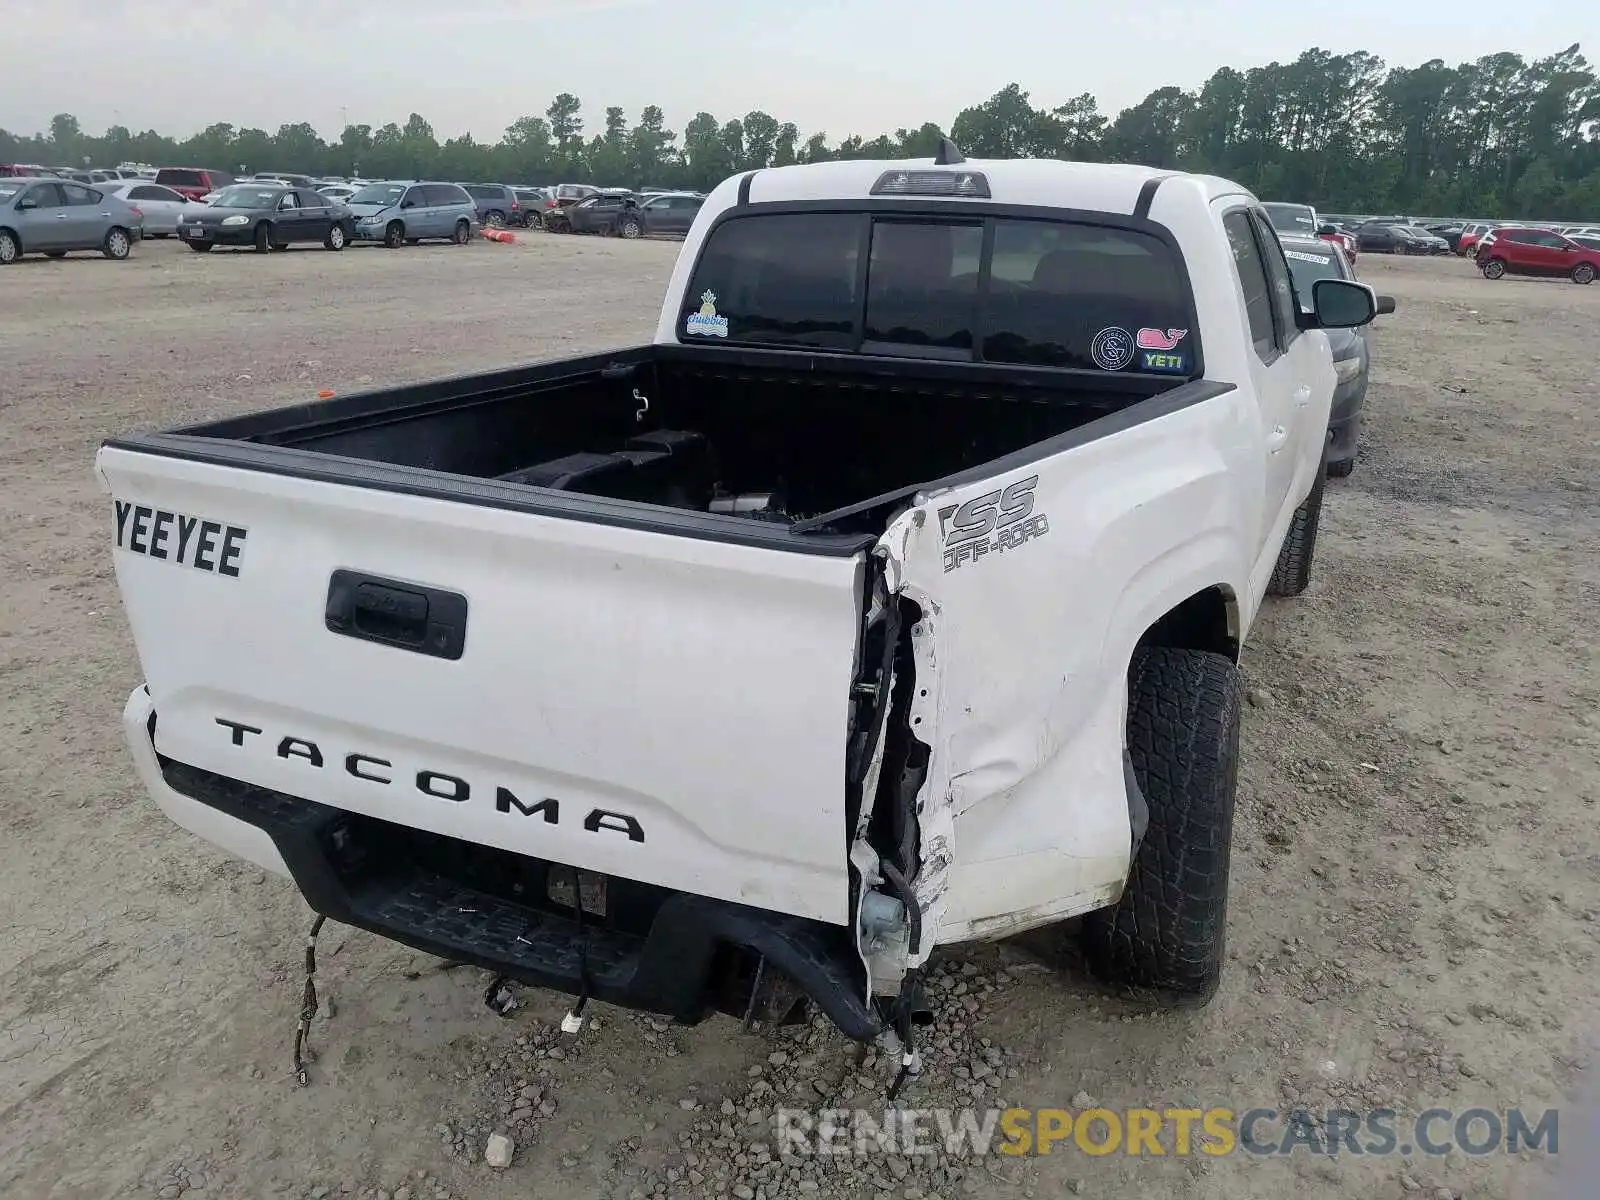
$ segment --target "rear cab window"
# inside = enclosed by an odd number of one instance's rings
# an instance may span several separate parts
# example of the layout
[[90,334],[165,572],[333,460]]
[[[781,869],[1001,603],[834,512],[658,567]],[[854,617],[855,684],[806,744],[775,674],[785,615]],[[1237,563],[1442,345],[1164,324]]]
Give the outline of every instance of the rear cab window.
[[1155,234],[1127,226],[1048,218],[996,217],[962,210],[934,216],[886,211],[759,213],[726,217],[709,235],[693,274],[677,336],[686,343],[727,343],[1116,373],[1198,377],[1202,366],[1189,283],[1176,247]]
[[167,168],[158,172],[155,182],[163,185],[177,187],[195,187],[206,186],[207,182],[200,171],[187,169]]

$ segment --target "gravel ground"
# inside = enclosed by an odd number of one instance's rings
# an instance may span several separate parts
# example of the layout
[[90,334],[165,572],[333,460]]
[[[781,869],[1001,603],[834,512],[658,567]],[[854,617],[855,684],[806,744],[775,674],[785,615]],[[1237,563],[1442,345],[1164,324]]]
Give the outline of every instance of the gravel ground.
[[[769,1116],[778,1106],[878,1108],[892,1068],[817,1027],[750,1036],[722,1018],[688,1030],[603,1006],[576,1040],[559,1035],[560,998],[528,990],[504,1021],[480,1003],[484,977],[338,925],[323,932],[313,1086],[296,1088],[288,1069],[307,909],[287,883],[224,857],[171,825],[137,789],[117,720],[140,671],[110,573],[110,510],[89,469],[101,438],[356,388],[481,369],[648,339],[676,246],[532,236],[513,245],[196,256],[171,243],[145,243],[130,261],[28,261],[0,272],[7,373],[0,395],[0,477],[7,509],[0,580],[0,1196],[45,1197],[488,1197],[1057,1197],[1522,1197],[1540,1194],[1555,1174],[1545,1155],[1088,1155],[1066,1143],[1047,1156],[895,1155],[784,1157]],[[929,1069],[906,1097],[913,1104],[1396,1108],[1564,1108],[1565,1162],[1581,1147],[1594,1065],[1596,936],[1600,928],[1600,681],[1592,621],[1600,596],[1600,388],[1592,365],[1600,287],[1480,279],[1463,262],[1366,259],[1362,271],[1401,306],[1380,324],[1367,439],[1354,478],[1331,485],[1314,585],[1300,601],[1269,604],[1244,659],[1250,686],[1226,981],[1208,1008],[1162,1013],[1093,985],[1054,932],[949,953],[939,975]],[[508,1167],[484,1162],[492,1133],[512,1141]]]

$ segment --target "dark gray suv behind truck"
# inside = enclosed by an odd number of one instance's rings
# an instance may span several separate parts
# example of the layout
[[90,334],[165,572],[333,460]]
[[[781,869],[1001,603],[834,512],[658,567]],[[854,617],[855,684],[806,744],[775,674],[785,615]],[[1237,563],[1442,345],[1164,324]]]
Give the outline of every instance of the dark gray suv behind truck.
[[490,184],[463,183],[461,185],[473,199],[479,223],[485,227],[502,228],[508,225],[521,225],[523,221],[523,209],[514,189],[506,185]]

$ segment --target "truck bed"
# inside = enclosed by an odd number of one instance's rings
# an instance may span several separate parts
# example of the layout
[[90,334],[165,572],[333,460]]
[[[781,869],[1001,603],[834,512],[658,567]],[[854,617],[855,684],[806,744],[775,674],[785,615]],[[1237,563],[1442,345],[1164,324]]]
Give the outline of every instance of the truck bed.
[[760,351],[647,346],[587,357],[358,394],[114,442],[129,448],[465,501],[717,538],[852,554],[883,525],[898,503],[917,489],[1064,436],[1162,391],[1161,381],[1086,373],[997,371],[977,365]]

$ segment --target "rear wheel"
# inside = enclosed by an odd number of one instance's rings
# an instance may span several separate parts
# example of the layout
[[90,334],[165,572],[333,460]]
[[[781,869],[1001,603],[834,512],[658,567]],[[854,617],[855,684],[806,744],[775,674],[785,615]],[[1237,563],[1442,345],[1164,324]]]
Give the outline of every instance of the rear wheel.
[[21,255],[20,243],[15,234],[8,230],[0,230],[0,265],[8,265],[16,261]]
[[132,246],[132,240],[128,231],[119,227],[114,227],[107,232],[102,245],[102,253],[106,258],[117,261],[125,260],[129,256]]
[[471,236],[471,227],[470,222],[463,218],[455,224],[452,241],[458,245],[465,245],[469,243]]
[[263,222],[256,227],[254,238],[254,250],[258,253],[268,253],[273,247],[272,230],[269,222]]
[[402,222],[394,221],[388,225],[385,232],[384,243],[386,247],[391,249],[400,248],[405,242],[404,228]]
[[1484,277],[1491,280],[1502,279],[1506,272],[1506,265],[1503,259],[1491,258],[1481,268]]
[[1123,892],[1116,905],[1086,915],[1082,929],[1086,958],[1099,975],[1114,982],[1159,989],[1179,1001],[1204,1002],[1217,988],[1223,963],[1233,814],[1235,802],[1242,688],[1237,668],[1229,658],[1212,652],[1146,646],[1136,651],[1129,672],[1127,750],[1133,773],[1148,809],[1148,826],[1134,856]]
[[343,225],[336,222],[330,228],[324,240],[324,245],[326,249],[334,251],[341,251],[347,246],[347,236]]
[[1594,265],[1589,263],[1581,263],[1572,268],[1571,278],[1574,283],[1585,285],[1592,283],[1596,277],[1596,269]]
[[1294,514],[1268,585],[1267,594],[1283,597],[1299,596],[1309,586],[1325,491],[1327,464],[1323,461],[1319,466],[1310,494]]
[[506,219],[505,214],[497,210],[493,210],[488,213],[484,220],[485,224],[497,229],[505,227],[506,223]]

